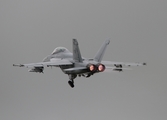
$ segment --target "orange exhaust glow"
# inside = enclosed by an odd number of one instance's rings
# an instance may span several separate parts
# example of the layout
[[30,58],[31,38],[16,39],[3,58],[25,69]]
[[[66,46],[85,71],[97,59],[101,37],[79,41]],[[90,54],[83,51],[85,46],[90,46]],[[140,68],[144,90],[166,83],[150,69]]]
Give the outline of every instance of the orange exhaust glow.
[[105,70],[105,66],[101,64],[98,66],[98,68],[99,72],[103,72]]
[[90,65],[89,69],[91,70],[89,71],[94,71],[95,70],[95,66],[94,65]]

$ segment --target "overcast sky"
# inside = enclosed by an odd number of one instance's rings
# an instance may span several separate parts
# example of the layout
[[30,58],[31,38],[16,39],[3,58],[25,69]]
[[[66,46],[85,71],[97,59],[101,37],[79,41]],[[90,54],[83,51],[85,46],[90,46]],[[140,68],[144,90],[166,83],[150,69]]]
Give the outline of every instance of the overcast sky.
[[[167,0],[0,0],[0,90],[0,120],[163,120],[167,119],[167,42]],[[92,58],[104,40],[111,38],[111,42],[107,49],[104,60],[120,61],[125,62],[147,62],[148,66],[132,68],[133,70],[120,73],[103,73],[97,74],[89,78],[79,78],[75,79],[75,87],[73,90],[68,84],[68,76],[62,73],[59,68],[45,69],[45,74],[29,73],[26,68],[19,68],[11,66],[14,63],[23,63],[40,62],[46,56],[52,52],[57,46],[63,46],[72,51],[72,38],[78,39],[82,56]]]

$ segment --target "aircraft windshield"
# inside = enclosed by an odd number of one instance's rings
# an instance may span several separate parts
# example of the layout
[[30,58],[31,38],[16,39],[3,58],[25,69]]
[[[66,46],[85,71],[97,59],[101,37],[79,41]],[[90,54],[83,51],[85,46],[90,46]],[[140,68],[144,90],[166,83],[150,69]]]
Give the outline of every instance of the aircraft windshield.
[[68,51],[66,48],[62,47],[58,47],[55,49],[54,50],[52,53],[52,55],[55,54],[62,52]]

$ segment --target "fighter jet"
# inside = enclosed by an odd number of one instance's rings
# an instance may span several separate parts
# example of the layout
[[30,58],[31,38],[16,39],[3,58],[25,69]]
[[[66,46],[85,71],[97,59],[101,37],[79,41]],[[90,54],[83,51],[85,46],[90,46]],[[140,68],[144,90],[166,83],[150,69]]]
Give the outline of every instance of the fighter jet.
[[64,73],[68,75],[69,79],[68,83],[73,89],[74,85],[74,80],[77,76],[80,77],[82,76],[87,78],[97,73],[99,73],[103,72],[107,69],[110,69],[111,71],[122,72],[122,71],[127,69],[127,67],[134,66],[142,66],[147,64],[145,63],[128,63],[120,62],[106,61],[102,61],[102,59],[103,57],[108,44],[110,43],[110,40],[108,40],[104,41],[104,42],[98,51],[95,55],[94,58],[86,58],[82,57],[80,51],[78,41],[75,39],[72,40],[73,46],[73,53],[72,53],[67,49],[64,47],[59,47],[55,48],[53,52],[51,54],[44,58],[42,62],[25,64],[13,64],[13,66],[23,67],[30,68],[29,71],[30,72],[43,73],[45,67],[59,67]]

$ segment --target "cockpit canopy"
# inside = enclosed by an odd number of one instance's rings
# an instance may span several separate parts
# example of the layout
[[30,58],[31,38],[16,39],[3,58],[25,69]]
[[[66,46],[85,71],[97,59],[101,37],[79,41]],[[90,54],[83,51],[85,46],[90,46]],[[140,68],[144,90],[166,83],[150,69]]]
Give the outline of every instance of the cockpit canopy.
[[70,51],[64,47],[57,47],[57,49],[56,47],[52,53],[52,55],[62,52]]

